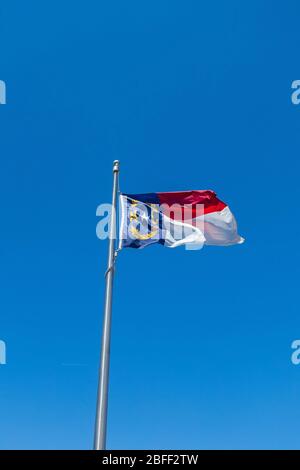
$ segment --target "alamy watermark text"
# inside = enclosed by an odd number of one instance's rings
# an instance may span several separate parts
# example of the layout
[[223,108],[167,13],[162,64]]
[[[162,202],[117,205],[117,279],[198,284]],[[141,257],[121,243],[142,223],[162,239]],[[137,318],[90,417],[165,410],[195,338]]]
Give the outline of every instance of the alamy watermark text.
[[2,105],[6,104],[6,83],[2,80],[0,80],[0,105]]
[[5,365],[6,363],[6,343],[2,340],[0,340],[0,365]]

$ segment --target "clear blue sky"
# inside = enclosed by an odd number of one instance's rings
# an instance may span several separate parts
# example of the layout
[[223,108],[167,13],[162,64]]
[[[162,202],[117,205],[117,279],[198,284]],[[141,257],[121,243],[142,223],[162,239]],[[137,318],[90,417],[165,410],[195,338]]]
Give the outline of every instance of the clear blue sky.
[[300,448],[299,431],[300,368],[290,364],[291,342],[300,337],[299,306],[299,147],[300,107],[290,104],[291,82],[300,78],[299,51],[300,2],[220,0],[213,2],[185,1],[64,1],[12,0],[1,3],[0,58],[0,79],[6,81],[8,105],[0,107],[1,195],[1,255],[0,338],[7,343],[7,366],[0,366],[0,448],[88,448],[92,446],[107,245],[96,238],[96,206],[111,198],[111,164],[115,158],[121,159],[121,190],[132,193],[194,189],[212,189],[230,205],[238,220],[240,234],[246,237],[246,244],[229,248],[208,247],[197,252],[154,246],[141,251],[126,250],[119,255],[114,303],[108,442],[109,448],[207,448]]

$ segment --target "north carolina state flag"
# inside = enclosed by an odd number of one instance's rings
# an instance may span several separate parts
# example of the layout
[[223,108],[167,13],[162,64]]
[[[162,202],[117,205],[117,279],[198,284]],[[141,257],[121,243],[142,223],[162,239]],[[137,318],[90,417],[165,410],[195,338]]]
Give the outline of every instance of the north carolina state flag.
[[203,244],[225,246],[243,243],[244,239],[238,235],[236,221],[227,204],[218,199],[215,192],[208,190],[197,190],[193,191],[170,192],[139,194],[121,194],[120,198],[121,210],[120,239],[120,247],[143,248],[151,244],[158,243],[173,248],[184,244],[188,249],[201,249]]

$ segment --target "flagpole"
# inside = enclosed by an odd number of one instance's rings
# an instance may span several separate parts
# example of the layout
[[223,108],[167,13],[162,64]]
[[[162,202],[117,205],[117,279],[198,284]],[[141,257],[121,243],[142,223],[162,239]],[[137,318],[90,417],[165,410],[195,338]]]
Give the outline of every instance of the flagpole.
[[113,179],[112,208],[108,252],[108,264],[106,274],[106,281],[103,326],[101,355],[99,373],[98,393],[96,415],[94,442],[94,450],[106,450],[106,445],[107,418],[108,398],[109,374],[110,350],[111,328],[112,304],[112,298],[115,262],[116,255],[115,248],[115,243],[117,219],[116,217],[119,171],[119,160],[113,161]]

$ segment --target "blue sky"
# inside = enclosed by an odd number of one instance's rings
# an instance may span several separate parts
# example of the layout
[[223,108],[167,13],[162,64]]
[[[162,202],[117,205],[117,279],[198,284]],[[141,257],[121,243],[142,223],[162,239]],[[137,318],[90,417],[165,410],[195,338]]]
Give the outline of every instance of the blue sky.
[[197,252],[153,246],[141,251],[125,250],[119,255],[114,300],[108,438],[109,449],[156,449],[299,448],[299,419],[300,367],[291,365],[291,342],[300,337],[299,306],[299,148],[300,108],[291,104],[291,82],[300,78],[298,54],[300,5],[296,0],[282,2],[271,0],[198,2],[194,1],[64,1],[2,1],[0,13],[0,78],[7,84],[7,105],[0,107],[1,157],[1,254],[0,339],[7,343],[7,366],[0,366],[0,449],[87,449],[92,447],[107,245],[96,238],[96,206],[111,199],[111,162],[117,158],[121,160],[121,190],[132,193],[194,189],[212,189],[230,205],[238,220],[240,233],[247,238],[244,245],[227,248],[209,247]]

